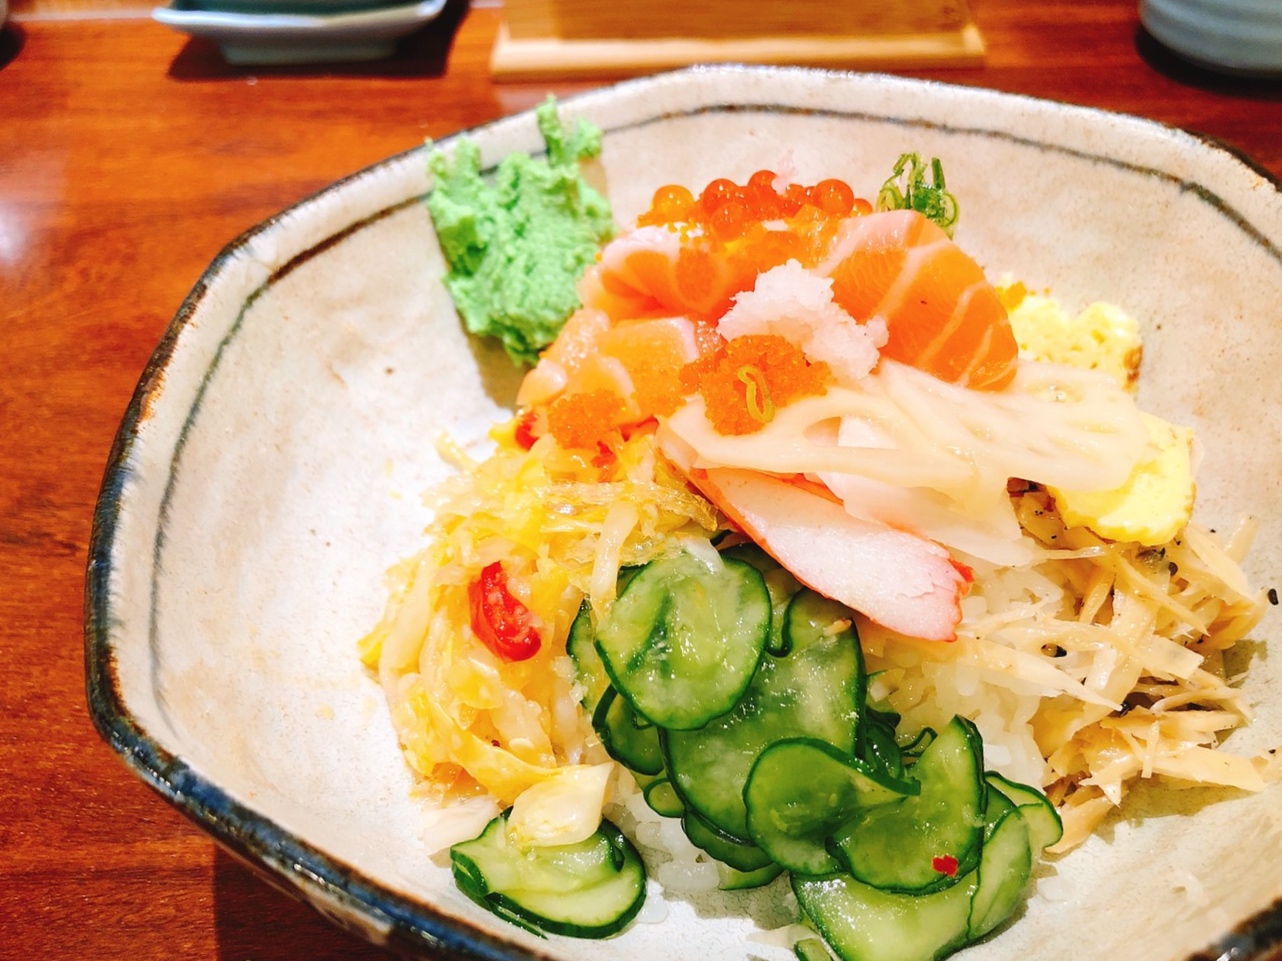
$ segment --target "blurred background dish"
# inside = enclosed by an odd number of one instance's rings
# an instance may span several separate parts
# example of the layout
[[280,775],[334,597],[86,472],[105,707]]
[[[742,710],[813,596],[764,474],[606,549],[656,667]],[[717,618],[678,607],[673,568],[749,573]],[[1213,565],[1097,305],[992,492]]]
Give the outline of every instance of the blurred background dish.
[[[159,22],[190,35],[216,41],[227,62],[240,65],[357,62],[381,59],[393,55],[397,41],[437,17],[445,5],[445,0],[426,0],[412,5],[381,6],[331,13],[296,13],[237,12],[208,8],[196,9],[184,2],[153,10],[153,17]],[[326,0],[300,0],[299,6],[322,3]],[[373,4],[377,0],[343,0],[347,3]],[[278,3],[288,3],[292,0],[273,0]]]
[[331,16],[391,7],[401,7],[406,5],[396,0],[173,0],[168,9],[186,12],[199,11],[262,15],[291,14],[300,15]]
[[1194,63],[1217,71],[1268,76],[1282,76],[1282,0],[1141,0],[1139,10],[1142,24],[1159,42]]

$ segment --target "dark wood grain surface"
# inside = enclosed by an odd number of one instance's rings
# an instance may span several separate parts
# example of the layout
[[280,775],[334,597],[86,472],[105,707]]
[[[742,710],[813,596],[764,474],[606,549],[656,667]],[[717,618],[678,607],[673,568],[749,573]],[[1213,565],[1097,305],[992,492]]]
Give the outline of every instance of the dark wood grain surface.
[[[216,49],[138,17],[23,18],[0,31],[0,959],[165,959],[245,961],[356,959],[382,956],[266,886],[140,784],[97,737],[88,717],[84,696],[82,613],[83,581],[93,506],[113,435],[146,360],[190,286],[223,245],[253,224],[346,174],[433,137],[531,106],[550,89],[564,96],[586,85],[494,85],[486,69],[499,12],[452,5],[439,23],[404,42],[394,60],[356,67],[235,68],[224,64]],[[1134,0],[975,0],[972,7],[990,48],[986,67],[916,74],[1139,114],[1228,141],[1275,175],[1282,175],[1282,84],[1221,78],[1182,65],[1140,32]]]

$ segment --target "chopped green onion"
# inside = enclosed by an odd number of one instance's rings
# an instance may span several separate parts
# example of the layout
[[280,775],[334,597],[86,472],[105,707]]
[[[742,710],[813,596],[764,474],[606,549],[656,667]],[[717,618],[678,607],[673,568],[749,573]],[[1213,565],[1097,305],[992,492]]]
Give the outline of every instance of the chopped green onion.
[[746,365],[738,370],[738,378],[746,387],[745,400],[749,415],[755,420],[763,424],[769,423],[773,420],[775,408],[764,373],[754,365]]
[[927,165],[918,153],[904,153],[896,162],[892,174],[883,185],[875,202],[878,211],[909,209],[914,210],[936,223],[951,239],[958,217],[958,206],[955,196],[947,190],[941,160],[932,157],[929,165],[930,181],[927,180]]

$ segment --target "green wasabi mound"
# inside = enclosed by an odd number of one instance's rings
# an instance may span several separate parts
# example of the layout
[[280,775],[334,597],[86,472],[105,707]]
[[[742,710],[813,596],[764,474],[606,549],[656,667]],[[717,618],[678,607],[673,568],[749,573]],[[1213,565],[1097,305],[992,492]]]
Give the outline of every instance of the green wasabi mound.
[[579,278],[614,231],[611,206],[581,175],[580,162],[600,154],[601,131],[580,119],[571,132],[559,120],[554,99],[550,97],[535,112],[547,149],[546,161],[517,152],[501,160],[491,184],[482,178],[479,147],[462,138],[450,157],[438,150],[431,152],[428,163],[436,181],[427,203],[449,270],[445,281],[468,331],[477,335],[499,337],[508,355],[518,364],[532,364],[580,304],[575,288]]

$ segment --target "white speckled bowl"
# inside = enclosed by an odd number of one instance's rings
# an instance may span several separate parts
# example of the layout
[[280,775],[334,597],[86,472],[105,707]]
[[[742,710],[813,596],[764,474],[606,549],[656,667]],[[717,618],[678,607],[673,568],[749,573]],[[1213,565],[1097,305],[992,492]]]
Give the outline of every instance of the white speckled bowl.
[[[538,941],[482,912],[454,890],[447,871],[427,858],[418,834],[422,819],[378,689],[359,667],[354,644],[382,612],[384,569],[419,546],[426,515],[417,495],[447,471],[432,447],[441,432],[474,441],[510,405],[518,376],[499,351],[464,336],[441,283],[442,262],[421,200],[430,183],[418,149],[353,176],[243,235],[219,255],[183,305],[146,371],[116,442],[97,511],[88,582],[87,668],[92,711],[101,733],[143,779],[220,841],[339,923],[410,953],[496,959],[692,959],[788,956],[742,940],[754,925],[780,922],[779,889],[672,903],[664,924],[639,924],[609,942]],[[836,175],[872,193],[905,149],[941,156],[963,208],[957,239],[995,275],[1008,271],[1072,304],[1108,297],[1135,312],[1148,334],[1142,400],[1152,411],[1195,426],[1206,447],[1199,515],[1214,526],[1252,511],[1264,520],[1249,572],[1258,583],[1275,584],[1282,559],[1282,194],[1269,179],[1223,148],[1143,120],[982,91],[880,77],[791,70],[718,68],[676,73],[587,94],[563,107],[605,128],[601,175],[623,221],[635,216],[659,184],[745,176],[790,154],[803,180]],[[1015,924],[965,955],[990,959],[1110,958],[1161,961],[1192,955],[1265,959],[1282,944],[1282,795],[1276,787],[1254,797],[1233,792],[1140,790],[1098,836],[1056,864]],[[1246,754],[1282,743],[1282,660],[1263,645],[1282,639],[1282,620],[1273,609],[1258,630],[1246,690],[1259,709],[1255,727],[1232,736],[1229,749]],[[511,149],[541,146],[532,116],[521,115],[473,132],[489,165]]]

